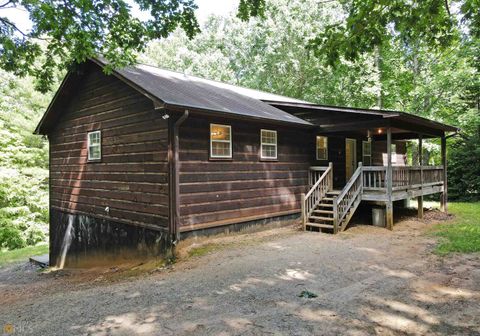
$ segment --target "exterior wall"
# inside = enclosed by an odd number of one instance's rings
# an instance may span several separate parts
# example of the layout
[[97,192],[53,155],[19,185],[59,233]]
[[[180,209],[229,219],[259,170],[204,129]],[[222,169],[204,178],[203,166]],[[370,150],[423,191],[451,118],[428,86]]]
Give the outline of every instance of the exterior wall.
[[328,160],[316,160],[314,165],[323,166],[327,166],[331,161],[333,165],[333,171],[334,187],[338,189],[343,188],[346,183],[346,159],[345,152],[346,142],[346,138],[356,139],[356,159],[357,163],[362,161],[362,141],[367,139],[358,138],[354,136],[348,137],[326,135],[328,138]]
[[[151,229],[164,232],[168,229],[169,198],[168,185],[168,124],[154,108],[152,102],[113,76],[105,76],[100,69],[95,67],[85,74],[73,100],[64,110],[53,131],[49,134],[50,146],[50,197],[52,216],[66,213]],[[99,129],[102,133],[102,158],[100,162],[87,162],[87,132]],[[51,227],[52,242],[59,239],[55,236],[64,234]],[[55,218],[51,218],[51,226],[60,221]],[[106,212],[105,207],[109,207],[110,211]],[[57,257],[52,255],[52,261]]]
[[[387,166],[387,148],[386,141],[372,141],[372,162],[374,166]],[[407,163],[407,159],[406,155],[407,147],[405,141],[393,141],[392,143],[396,144],[396,162],[392,163],[393,166],[405,166]],[[392,162],[393,160],[393,154],[392,156]]]
[[[264,125],[258,122],[236,121],[218,118],[190,116],[180,128],[180,230],[184,232],[196,229],[201,229],[269,217],[289,214],[301,211],[300,194],[307,190],[309,167],[313,164],[315,156],[315,137],[307,130],[299,128]],[[209,158],[210,139],[209,128],[210,123],[232,125],[232,150],[233,158],[229,160],[215,160]],[[278,153],[278,161],[262,161],[259,154],[260,144],[260,131],[263,128],[277,131]]]

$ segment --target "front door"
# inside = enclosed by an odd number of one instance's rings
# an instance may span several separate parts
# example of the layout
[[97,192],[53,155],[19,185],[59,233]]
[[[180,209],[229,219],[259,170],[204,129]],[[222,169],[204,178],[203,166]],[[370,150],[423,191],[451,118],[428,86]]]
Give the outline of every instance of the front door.
[[347,182],[354,173],[356,169],[356,141],[357,140],[353,139],[346,138],[345,154],[346,160],[346,180]]

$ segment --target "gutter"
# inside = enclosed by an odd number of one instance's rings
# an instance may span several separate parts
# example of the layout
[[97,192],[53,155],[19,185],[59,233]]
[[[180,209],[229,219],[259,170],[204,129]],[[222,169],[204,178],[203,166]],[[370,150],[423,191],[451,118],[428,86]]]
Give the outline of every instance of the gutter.
[[174,194],[170,197],[173,201],[171,204],[172,210],[170,213],[172,217],[171,223],[172,243],[174,247],[177,244],[180,238],[180,232],[179,228],[180,224],[180,197],[179,178],[180,166],[181,164],[179,158],[179,128],[182,123],[189,117],[189,112],[186,108],[183,114],[173,125],[173,148],[172,163],[173,183],[173,187],[171,190]]

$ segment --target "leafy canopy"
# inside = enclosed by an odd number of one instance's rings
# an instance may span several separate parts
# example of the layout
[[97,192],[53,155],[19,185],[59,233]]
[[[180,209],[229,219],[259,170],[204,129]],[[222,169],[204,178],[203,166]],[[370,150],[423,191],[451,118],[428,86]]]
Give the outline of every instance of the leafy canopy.
[[[132,15],[132,7],[123,0],[0,0],[0,68],[20,76],[31,75],[37,78],[37,89],[47,91],[55,80],[55,70],[65,70],[74,62],[80,63],[90,57],[101,55],[108,60],[111,68],[121,67],[133,63],[138,52],[142,52],[148,41],[166,37],[178,27],[182,28],[190,39],[200,31],[194,11],[197,7],[194,0],[131,0],[147,17],[144,21]],[[2,10],[19,7],[27,11],[33,24],[31,31],[27,32],[21,31],[13,21],[2,15]],[[242,17],[257,16],[262,8],[262,0],[242,0],[238,10]]]

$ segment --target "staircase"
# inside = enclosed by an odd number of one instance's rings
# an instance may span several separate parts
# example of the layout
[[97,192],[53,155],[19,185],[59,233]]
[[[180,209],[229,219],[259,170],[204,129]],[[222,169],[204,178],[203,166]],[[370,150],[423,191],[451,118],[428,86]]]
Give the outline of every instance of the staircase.
[[323,174],[316,180],[310,190],[306,195],[302,194],[302,217],[305,230],[315,228],[322,232],[330,232],[335,234],[345,229],[361,201],[363,189],[363,178],[362,165],[360,162],[357,169],[345,186],[341,191],[333,190],[333,167],[331,162]]
[[305,224],[307,230],[313,228],[318,228],[321,232],[329,230],[333,232],[334,228],[334,211],[333,207],[335,198],[339,195],[341,191],[332,190],[327,192],[325,197],[323,197],[313,210],[308,218]]

